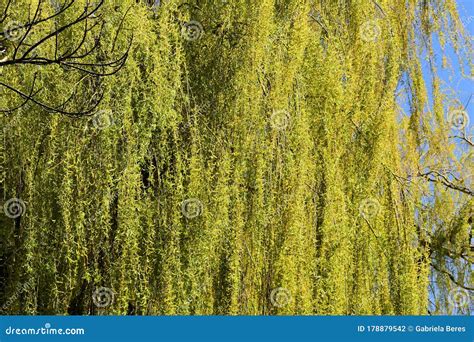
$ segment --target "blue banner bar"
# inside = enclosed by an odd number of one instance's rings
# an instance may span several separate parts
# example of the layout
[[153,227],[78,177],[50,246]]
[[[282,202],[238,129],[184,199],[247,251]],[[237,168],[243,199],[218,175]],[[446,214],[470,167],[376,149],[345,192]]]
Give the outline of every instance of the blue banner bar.
[[378,341],[474,342],[474,318],[467,316],[308,316],[300,317],[266,316],[249,317],[245,316],[232,317],[228,316],[173,316],[142,317],[132,316],[0,316],[0,341],[73,341],[102,342],[106,341],[201,342],[222,342],[226,341],[237,342],[328,342]]

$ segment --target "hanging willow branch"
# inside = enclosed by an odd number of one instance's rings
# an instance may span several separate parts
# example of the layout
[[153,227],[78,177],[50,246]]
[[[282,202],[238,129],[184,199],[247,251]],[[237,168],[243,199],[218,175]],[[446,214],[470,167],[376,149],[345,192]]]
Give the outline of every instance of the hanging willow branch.
[[[0,111],[8,113],[21,108],[31,102],[49,112],[75,116],[87,115],[93,112],[101,102],[103,95],[100,81],[93,82],[96,87],[88,88],[89,94],[77,93],[78,86],[87,80],[94,79],[98,80],[115,74],[123,68],[128,57],[132,42],[131,37],[127,49],[115,58],[109,58],[105,56],[114,52],[116,38],[122,34],[125,17],[128,12],[123,16],[117,30],[112,48],[108,52],[104,47],[104,27],[106,23],[101,17],[100,10],[105,0],[101,0],[94,4],[87,2],[80,13],[62,23],[61,18],[66,15],[77,11],[77,0],[71,0],[61,5],[57,4],[53,14],[42,17],[42,13],[48,11],[44,0],[39,0],[33,15],[26,23],[22,24],[9,20],[13,1],[9,0],[1,15],[0,24],[4,27],[0,34],[0,72],[3,68],[10,67],[22,68],[27,65],[34,65],[42,67],[59,66],[67,72],[76,72],[75,77],[80,80],[74,87],[69,98],[59,104],[53,104],[38,96],[43,89],[36,87],[37,73],[28,89],[23,91],[20,84],[12,84],[5,81],[0,82],[0,86],[6,90],[8,94],[16,95],[22,99],[21,104],[7,108],[0,109]],[[95,94],[90,103],[71,109],[67,109],[67,104],[71,102],[71,98],[90,98],[90,94]],[[70,43],[70,36],[75,30],[79,30],[80,35]],[[53,26],[52,30],[44,29]]]
[[[421,40],[442,31],[444,38],[459,36],[443,23],[457,17],[451,0],[406,1],[402,0],[346,1],[270,0],[266,1],[172,0],[162,1],[120,0],[119,11],[106,0],[101,10],[83,0],[69,1],[54,11],[42,0],[42,11],[36,15],[36,0],[30,17],[19,31],[18,40],[4,39],[0,54],[3,88],[0,106],[23,110],[13,119],[0,117],[9,126],[0,142],[0,165],[4,171],[2,210],[0,219],[0,285],[0,307],[8,314],[94,314],[199,315],[426,314],[430,300],[434,301],[433,315],[444,309],[436,299],[441,287],[450,290],[455,284],[447,274],[432,270],[431,264],[452,274],[458,284],[471,286],[465,274],[471,257],[467,243],[472,197],[416,176],[431,170],[429,158],[420,158],[420,137],[428,136],[427,149],[442,155],[435,163],[447,180],[467,187],[452,166],[444,120],[445,96],[433,90],[436,116],[424,112],[429,100],[419,58]],[[34,116],[42,109],[59,112],[86,112],[103,96],[104,115],[86,121]],[[0,9],[0,31],[10,22],[16,5],[30,0],[17,0]],[[404,117],[394,96],[402,78],[410,111]],[[116,73],[126,58],[128,39],[121,33],[132,27],[135,38],[126,68]],[[32,47],[56,30],[75,21],[80,21]],[[28,283],[36,284],[33,290],[14,295]],[[62,93],[56,106],[43,100]],[[111,301],[101,303],[108,293]],[[113,22],[113,34],[106,28]]]

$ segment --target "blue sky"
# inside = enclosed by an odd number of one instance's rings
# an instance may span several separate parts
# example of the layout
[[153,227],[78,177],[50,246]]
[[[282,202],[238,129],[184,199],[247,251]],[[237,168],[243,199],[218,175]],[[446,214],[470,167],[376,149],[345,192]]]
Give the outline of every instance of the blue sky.
[[[474,134],[474,79],[470,73],[469,66],[464,64],[464,77],[459,65],[459,61],[452,48],[448,45],[445,49],[445,55],[450,63],[450,67],[446,69],[441,68],[441,62],[442,52],[436,37],[433,37],[434,48],[436,67],[442,82],[441,86],[441,90],[448,95],[449,100],[458,99],[465,107],[470,119],[466,132],[468,136]],[[461,20],[473,43],[472,38],[474,34],[474,0],[456,0]],[[424,71],[428,94],[431,99],[431,84],[430,67],[427,60],[422,65]],[[409,105],[406,98],[402,97],[399,103],[407,114],[410,112]],[[446,120],[448,120],[448,114],[446,111]],[[403,84],[399,85],[403,88]],[[425,56],[419,56],[422,58]]]
[[[471,74],[471,71],[465,61],[461,61],[464,65],[464,76],[461,71],[460,62],[450,45],[446,45],[444,54],[450,65],[447,69],[443,69],[441,64],[443,53],[439,45],[436,37],[433,37],[435,60],[438,73],[441,79],[441,91],[447,95],[445,110],[445,119],[448,120],[448,104],[451,109],[460,108],[457,104],[463,104],[469,117],[469,121],[465,130],[468,137],[474,136],[474,78]],[[461,20],[472,43],[473,42],[474,30],[474,0],[456,0]],[[432,99],[431,92],[431,86],[430,65],[427,61],[422,64],[429,98]],[[401,105],[405,112],[409,114],[409,106],[408,102],[402,102],[407,99],[402,99]],[[467,144],[458,144],[459,149],[458,154],[462,151],[466,152]],[[459,131],[453,130],[453,135],[460,135]]]
[[[463,104],[466,104],[469,98],[474,92],[474,78],[463,78],[458,68],[455,68],[456,75],[450,80],[446,73],[442,73],[441,75],[452,87],[455,90]],[[460,16],[468,33],[470,34],[472,43],[472,38],[474,34],[474,0],[457,0]],[[467,107],[467,111],[470,117],[470,125],[469,130],[472,134],[474,121],[474,96],[470,102],[469,106]],[[451,55],[454,63],[455,61],[454,56]],[[456,63],[452,64],[456,67]]]
[[[470,73],[471,72],[467,67],[463,70],[467,73],[464,78],[459,67],[457,58],[451,49],[446,49],[447,57],[452,64],[452,70],[445,70],[441,69],[440,61],[441,51],[439,47],[435,43],[435,55],[438,57],[436,61],[439,74],[443,82],[442,86],[442,90],[448,93],[450,98],[457,98],[465,107],[467,104],[466,111],[470,117],[469,125],[466,130],[468,135],[472,135],[474,131],[474,79]],[[471,42],[474,34],[474,0],[457,0],[460,16],[467,32],[470,36]],[[424,66],[427,83],[429,86],[429,75],[428,62]],[[429,299],[433,300],[433,294],[431,294]],[[471,97],[470,103],[468,102]],[[456,311],[457,314],[461,313]]]

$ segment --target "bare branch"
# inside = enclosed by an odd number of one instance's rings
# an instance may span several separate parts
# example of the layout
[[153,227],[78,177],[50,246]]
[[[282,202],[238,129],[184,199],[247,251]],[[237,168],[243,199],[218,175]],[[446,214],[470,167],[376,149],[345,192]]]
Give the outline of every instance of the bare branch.
[[[11,33],[22,32],[21,37],[14,47],[13,51],[7,51],[12,47],[5,44],[8,32],[0,32],[0,45],[5,51],[6,57],[0,60],[0,67],[21,67],[27,65],[34,65],[42,67],[59,66],[71,72],[80,80],[85,80],[84,76],[105,77],[113,75],[120,71],[126,63],[132,44],[133,36],[130,37],[128,45],[123,53],[115,58],[107,60],[107,54],[102,49],[104,27],[105,23],[98,12],[105,0],[100,0],[92,5],[87,4],[79,14],[72,20],[62,25],[54,25],[55,29],[30,42],[33,33],[41,32],[42,24],[50,21],[69,10],[75,10],[74,5],[78,0],[70,0],[52,15],[41,18],[42,8],[44,1],[40,0],[27,23],[13,28]],[[0,110],[7,113],[21,108],[29,102],[36,104],[49,112],[58,113],[73,116],[81,116],[91,114],[102,100],[103,92],[96,89],[89,89],[94,93],[100,93],[99,103],[93,103],[91,107],[83,109],[66,110],[65,107],[77,93],[75,89],[61,105],[53,105],[45,102],[38,97],[40,90],[34,88],[36,77],[35,73],[32,87],[27,91],[22,90],[20,85],[9,84],[4,81],[0,82],[0,86],[23,100],[21,104]],[[77,42],[67,42],[69,46],[61,51],[61,38],[67,32],[77,27],[81,27],[82,33]],[[109,55],[114,52],[119,35],[124,31],[124,21],[130,9],[129,7],[122,18],[113,40]],[[51,56],[38,54],[42,47],[49,43],[54,38],[54,51]],[[13,2],[9,1],[0,18],[3,22],[9,17],[8,10]],[[92,36],[98,29],[98,35]],[[95,84],[100,87],[100,82]]]
[[470,189],[464,186],[459,185],[455,184],[452,182],[444,175],[439,172],[435,171],[428,171],[430,172],[422,173],[418,173],[418,177],[422,177],[429,181],[429,182],[440,183],[447,187],[461,192],[471,196],[474,196],[474,192]]
[[456,285],[466,290],[473,291],[474,291],[474,287],[470,287],[463,284],[459,281],[449,272],[445,270],[440,268],[433,263],[431,263],[431,265],[435,270],[448,276],[449,279]]

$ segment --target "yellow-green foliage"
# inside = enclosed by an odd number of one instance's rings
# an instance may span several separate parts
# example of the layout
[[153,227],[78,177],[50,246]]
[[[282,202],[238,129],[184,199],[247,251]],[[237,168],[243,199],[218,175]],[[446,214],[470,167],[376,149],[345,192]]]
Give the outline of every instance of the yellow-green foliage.
[[[105,39],[112,43],[119,21],[129,10],[116,44],[116,52],[124,50],[132,33],[134,42],[126,65],[118,74],[102,80],[107,93],[99,109],[112,112],[110,124],[102,130],[94,126],[94,117],[73,118],[50,114],[33,105],[0,118],[5,134],[0,150],[5,153],[3,199],[20,198],[26,203],[26,212],[17,221],[1,216],[4,303],[29,281],[35,285],[28,291],[22,291],[4,310],[8,313],[47,314],[426,314],[428,301],[429,261],[423,249],[416,246],[415,208],[423,199],[422,185],[404,181],[418,166],[421,137],[428,135],[434,148],[451,155],[444,122],[443,95],[436,91],[434,112],[426,114],[428,98],[419,60],[420,40],[438,31],[446,42],[461,44],[461,30],[454,1],[371,0],[231,0],[162,0],[159,9],[125,0],[107,1],[100,11],[107,21]],[[72,87],[68,72],[59,67],[1,66],[2,77],[11,81],[31,80],[35,71],[50,98],[59,98]],[[394,94],[404,73],[412,93],[410,113],[402,117]],[[104,286],[114,291],[114,302],[105,308],[97,308],[91,298],[96,288]],[[191,20],[199,22],[205,30],[199,40],[187,40],[182,28]],[[182,212],[183,201],[197,199],[199,215],[190,219]],[[441,196],[439,207],[447,205],[445,218],[453,213],[449,195]],[[1,96],[1,107],[17,103],[19,99],[12,94]],[[25,6],[14,7],[17,20],[26,20]],[[464,228],[452,231],[452,242],[461,241]],[[71,41],[81,31],[71,31]],[[43,49],[55,49],[52,43]]]

